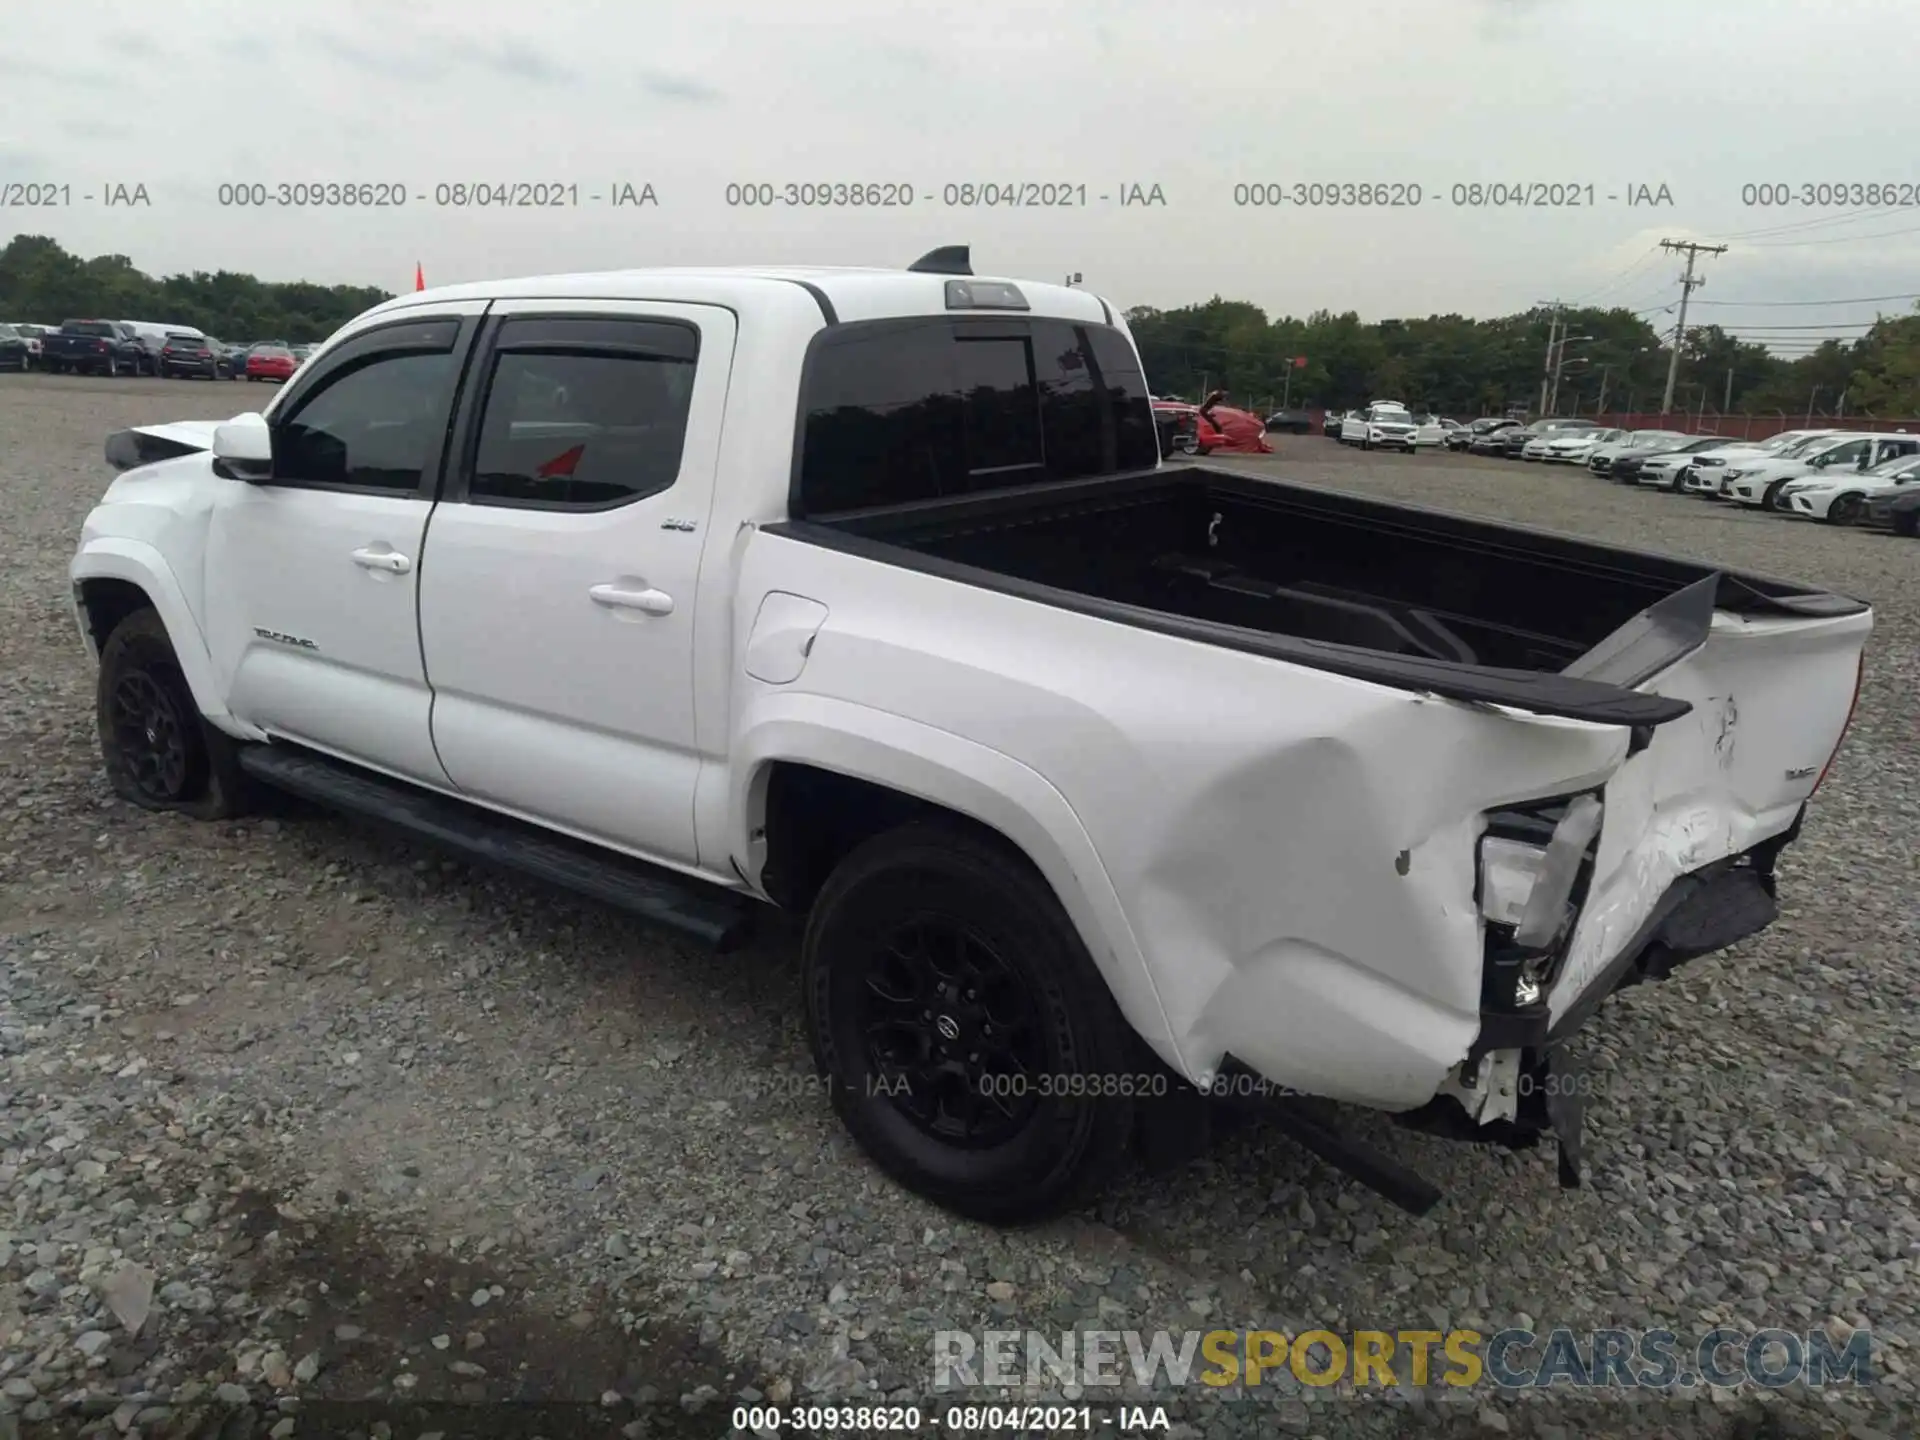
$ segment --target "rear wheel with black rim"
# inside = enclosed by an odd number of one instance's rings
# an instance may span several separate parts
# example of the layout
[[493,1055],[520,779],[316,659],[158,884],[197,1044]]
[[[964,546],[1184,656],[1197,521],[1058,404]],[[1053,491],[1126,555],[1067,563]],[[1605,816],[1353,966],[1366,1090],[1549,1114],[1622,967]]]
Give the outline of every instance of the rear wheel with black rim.
[[1858,494],[1848,493],[1836,497],[1831,504],[1824,518],[1827,523],[1838,525],[1852,525],[1858,522],[1864,510],[1864,497]]
[[204,722],[158,614],[150,608],[139,610],[120,622],[102,648],[96,700],[97,726],[108,783],[118,796],[145,809],[180,813],[211,821],[236,816],[246,809],[247,788],[238,766],[236,742]]
[[1021,857],[957,824],[913,823],[862,844],[836,868],[813,907],[803,947],[807,1017],[815,1058],[842,1119],[863,1149],[898,1182],[958,1214],[993,1223],[1017,1223],[1058,1213],[1090,1197],[1125,1156],[1140,1077],[1151,1070],[1076,932],[1046,883]]

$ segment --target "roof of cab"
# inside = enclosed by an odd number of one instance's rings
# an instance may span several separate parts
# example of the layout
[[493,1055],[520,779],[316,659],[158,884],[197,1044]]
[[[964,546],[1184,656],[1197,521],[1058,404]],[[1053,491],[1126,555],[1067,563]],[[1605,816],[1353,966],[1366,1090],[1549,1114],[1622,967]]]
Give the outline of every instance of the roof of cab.
[[[375,308],[383,312],[446,300],[550,299],[623,299],[721,303],[737,308],[798,302],[817,306],[827,323],[948,313],[945,285],[952,276],[893,269],[852,267],[664,267],[478,281],[403,294]],[[985,311],[989,314],[1025,313],[1052,318],[1125,325],[1119,313],[1090,291],[1016,278],[984,275],[966,278],[981,282],[998,281],[1017,285],[1031,308],[1028,312]]]

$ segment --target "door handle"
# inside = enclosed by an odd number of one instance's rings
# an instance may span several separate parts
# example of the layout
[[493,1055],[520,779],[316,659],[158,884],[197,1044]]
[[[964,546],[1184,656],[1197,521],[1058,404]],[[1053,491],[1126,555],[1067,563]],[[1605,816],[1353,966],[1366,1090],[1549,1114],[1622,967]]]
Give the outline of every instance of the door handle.
[[594,602],[605,607],[638,610],[651,615],[664,616],[673,613],[674,605],[672,597],[660,590],[651,588],[631,589],[610,584],[599,584],[590,588],[589,595]]
[[410,558],[394,550],[365,547],[351,552],[355,563],[366,569],[395,574],[406,574],[413,568]]

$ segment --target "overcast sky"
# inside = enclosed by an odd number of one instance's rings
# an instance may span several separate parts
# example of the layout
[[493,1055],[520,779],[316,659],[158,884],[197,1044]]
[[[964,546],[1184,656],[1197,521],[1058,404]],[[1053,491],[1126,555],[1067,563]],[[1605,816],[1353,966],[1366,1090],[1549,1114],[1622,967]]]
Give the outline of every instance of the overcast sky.
[[[79,253],[123,252],[150,273],[230,267],[267,277],[410,287],[417,260],[429,283],[580,269],[703,263],[905,264],[937,243],[970,243],[980,272],[1053,279],[1072,269],[1120,305],[1176,306],[1221,294],[1283,313],[1354,309],[1364,317],[1507,313],[1547,297],[1657,307],[1675,299],[1680,260],[1651,250],[1661,238],[1725,240],[1694,315],[1785,341],[1853,331],[1875,305],[1746,308],[1721,301],[1821,301],[1920,290],[1920,165],[1911,158],[1912,66],[1873,59],[1903,53],[1915,30],[1913,0],[1371,0],[1232,0],[1201,6],[1110,0],[919,5],[873,0],[658,5],[647,0],[407,0],[403,3],[75,0],[36,5],[0,7],[0,181],[70,183],[71,206],[0,210],[0,231],[48,233]],[[407,203],[375,211],[221,209],[222,183],[347,180],[397,183]],[[903,209],[729,208],[728,183],[893,182],[915,196]],[[1236,183],[1393,182],[1420,190],[1420,204],[1393,209],[1236,206]],[[577,185],[578,207],[508,210],[436,206],[439,184],[538,181]],[[1890,181],[1908,192],[1878,205],[1743,206],[1744,184]],[[967,182],[1085,185],[1089,203],[1065,209],[950,209],[944,187]],[[1456,207],[1456,184],[1593,186],[1591,209]],[[98,199],[112,183],[146,186],[149,208],[105,208]],[[614,208],[604,199],[617,184],[653,185],[658,206]],[[1121,207],[1130,185],[1161,187],[1164,206]],[[1639,186],[1670,192],[1672,204],[1630,206]]]

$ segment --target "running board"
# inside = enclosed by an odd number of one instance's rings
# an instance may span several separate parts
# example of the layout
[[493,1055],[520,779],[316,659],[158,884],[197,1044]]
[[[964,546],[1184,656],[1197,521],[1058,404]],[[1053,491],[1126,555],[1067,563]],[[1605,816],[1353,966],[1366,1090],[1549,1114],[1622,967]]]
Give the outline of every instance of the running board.
[[261,782],[333,809],[377,820],[459,852],[472,859],[515,871],[617,908],[648,922],[672,929],[716,950],[729,950],[744,942],[752,926],[753,901],[645,862],[614,854],[528,824],[302,749],[279,743],[242,747],[238,759],[243,770]]

